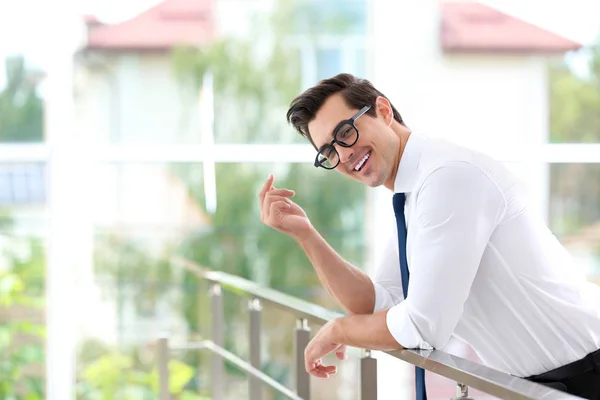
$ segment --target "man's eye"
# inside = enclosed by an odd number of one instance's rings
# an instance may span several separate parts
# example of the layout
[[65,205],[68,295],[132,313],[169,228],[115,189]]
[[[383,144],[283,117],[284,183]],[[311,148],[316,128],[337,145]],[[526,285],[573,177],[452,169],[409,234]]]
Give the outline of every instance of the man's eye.
[[340,139],[344,139],[349,137],[353,128],[351,127],[345,127],[338,133],[338,136]]

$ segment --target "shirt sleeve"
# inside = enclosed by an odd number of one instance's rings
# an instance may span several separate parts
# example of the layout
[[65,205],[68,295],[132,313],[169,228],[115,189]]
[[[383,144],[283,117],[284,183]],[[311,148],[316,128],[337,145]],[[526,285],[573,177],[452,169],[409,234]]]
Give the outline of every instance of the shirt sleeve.
[[409,262],[410,280],[407,300],[389,309],[386,320],[388,329],[399,344],[406,348],[442,348],[450,338],[463,312],[463,308],[479,266],[484,251],[493,232],[505,209],[505,200],[495,183],[479,168],[466,162],[452,162],[437,168],[426,179],[416,195],[415,215],[419,228],[413,240],[413,248]]
[[403,301],[404,297],[401,281],[401,275],[399,263],[399,259],[397,237],[397,231],[395,227],[386,236],[388,240],[377,264],[373,275],[371,279],[373,283],[375,292],[375,301],[374,312],[390,308]]

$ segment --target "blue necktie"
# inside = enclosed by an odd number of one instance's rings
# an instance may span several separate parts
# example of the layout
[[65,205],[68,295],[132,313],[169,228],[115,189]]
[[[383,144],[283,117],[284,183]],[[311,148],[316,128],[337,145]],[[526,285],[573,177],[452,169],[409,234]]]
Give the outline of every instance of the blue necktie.
[[[396,217],[398,236],[399,255],[403,293],[406,300],[408,294],[409,274],[406,251],[407,230],[404,211],[405,199],[405,193],[395,193],[393,197],[393,202],[394,212]],[[416,395],[416,400],[427,400],[425,382],[425,370],[416,366],[415,371]]]

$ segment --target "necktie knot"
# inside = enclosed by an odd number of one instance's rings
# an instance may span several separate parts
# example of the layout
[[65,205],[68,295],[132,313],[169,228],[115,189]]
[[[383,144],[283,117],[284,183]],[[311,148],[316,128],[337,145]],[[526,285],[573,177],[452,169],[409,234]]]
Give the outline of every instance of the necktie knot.
[[393,205],[394,211],[396,215],[405,213],[404,212],[405,200],[405,194],[403,193],[395,193],[393,196]]

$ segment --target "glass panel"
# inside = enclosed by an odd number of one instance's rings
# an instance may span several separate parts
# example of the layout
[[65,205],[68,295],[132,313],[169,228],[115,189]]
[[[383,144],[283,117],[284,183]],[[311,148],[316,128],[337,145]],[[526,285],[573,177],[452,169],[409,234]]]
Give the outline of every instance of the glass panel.
[[75,94],[75,111],[76,125],[81,132],[85,132],[89,140],[100,143],[151,144],[196,143],[200,141],[198,106],[199,91],[182,96],[183,91],[179,81],[173,76],[170,53],[146,54],[123,52],[104,54],[92,49],[76,58],[77,90]]
[[329,78],[343,71],[342,54],[342,50],[338,48],[333,48],[329,49],[317,49],[317,80]]
[[357,76],[361,78],[367,78],[368,80],[367,73],[367,66],[366,51],[363,47],[362,49],[356,49],[355,54],[356,59],[356,63],[354,71],[350,71]]
[[[216,143],[289,143],[302,141],[286,123],[285,114],[290,103],[301,91],[303,83],[312,85],[319,79],[344,71],[350,71],[361,68],[354,62],[355,54],[344,54],[337,38],[323,45],[320,35],[353,35],[352,40],[360,40],[365,34],[360,26],[365,20],[365,1],[311,2],[297,1],[287,7],[278,7],[273,18],[269,19],[264,15],[258,15],[260,22],[243,35],[209,45],[201,50],[179,49],[173,54],[172,63],[180,88],[178,102],[161,108],[170,112],[161,111],[158,115],[143,116],[136,119],[152,128],[162,126],[153,121],[163,114],[177,116],[192,127],[187,142],[201,142],[199,133],[203,128],[197,105],[199,89],[208,68],[214,72],[214,135]],[[149,128],[122,127],[122,132],[134,132],[147,138]],[[310,20],[310,26],[303,23],[301,33],[294,32],[294,20],[304,20]],[[316,34],[309,29],[312,24],[327,28]],[[152,79],[143,78],[140,71],[140,77],[148,87],[155,87]],[[353,29],[340,28],[342,20]],[[181,108],[176,109],[173,104],[184,104]],[[145,92],[144,98],[148,97],[149,92]],[[188,103],[180,103],[184,98]],[[172,75],[164,74],[165,78]]]
[[5,206],[42,206],[46,200],[46,188],[45,165],[38,163],[12,163],[10,164],[0,164],[0,207]]
[[549,204],[550,226],[552,230],[575,258],[576,267],[582,269],[590,279],[600,284],[600,164],[552,164],[550,170],[550,200]]
[[[43,85],[46,73],[44,69],[49,56],[57,54],[45,38],[52,22],[56,26],[56,19],[44,12],[44,4],[11,0],[0,2],[0,399],[46,399],[46,308],[45,293],[47,250],[46,172],[45,163],[31,162],[38,157],[28,157],[27,150],[44,142],[44,112]],[[18,151],[14,150],[14,145],[18,145]]]
[[[46,226],[46,211],[42,194],[45,192],[43,164],[18,163],[0,163],[0,352],[2,359],[0,366],[0,398],[20,398],[20,393],[27,393],[31,398],[40,399],[45,398],[45,381],[43,372],[45,367],[45,290],[46,250],[45,230]],[[10,379],[6,377],[18,377],[18,379]]]
[[238,164],[218,164],[216,168],[218,208],[215,215],[211,217],[212,226],[189,237],[180,248],[181,252],[201,264],[251,279],[290,294],[321,303],[326,302],[328,306],[334,306],[322,289],[309,261],[305,257],[300,247],[290,238],[265,226],[261,221],[257,197],[259,190],[270,172],[275,174],[275,187],[288,187],[296,192],[293,200],[303,207],[314,225],[341,255],[357,265],[363,265],[364,253],[364,223],[365,190],[363,186],[340,176],[334,172],[321,170],[307,164],[260,165]]
[[319,34],[366,35],[366,19],[367,13],[365,0],[330,0],[325,2],[312,0],[296,0],[294,3],[293,21],[294,32],[301,34]]
[[[43,81],[44,73],[32,60],[30,56],[19,52],[8,55],[0,51],[0,143],[43,142],[43,101],[40,94],[40,87]],[[10,37],[15,35],[8,33],[4,35],[0,27],[0,37]]]
[[[550,87],[549,93],[550,97],[550,124],[551,128],[550,141],[557,143],[600,143],[600,37],[595,45],[569,56],[568,63],[564,61],[551,66],[549,75]],[[573,66],[578,66],[577,71]]]
[[[90,210],[93,226],[91,234],[94,248],[92,266],[78,270],[79,334],[77,368],[78,372],[77,393],[79,398],[94,398],[109,391],[112,398],[156,398],[158,393],[156,383],[154,351],[155,340],[163,332],[169,332],[172,341],[188,340],[188,323],[185,318],[186,302],[207,292],[197,293],[199,286],[183,278],[183,271],[171,267],[171,257],[188,236],[204,229],[209,220],[202,203],[195,195],[195,189],[202,193],[202,166],[197,164],[106,164],[96,166],[91,178],[95,183]],[[172,373],[191,385],[196,369],[174,353]]]
[[[94,220],[94,263],[92,272],[79,271],[79,302],[86,315],[77,316],[80,323],[78,394],[91,396],[111,386],[113,393],[153,393],[152,385],[136,383],[136,376],[150,376],[153,365],[152,346],[159,333],[168,332],[172,340],[182,342],[210,336],[210,302],[207,285],[170,263],[173,256],[184,256],[208,268],[225,271],[332,308],[334,303],[320,284],[310,263],[293,240],[261,223],[257,193],[269,173],[276,173],[276,187],[288,187],[296,191],[295,201],[304,208],[314,225],[342,256],[359,266],[364,265],[364,220],[365,188],[332,172],[318,170],[311,165],[221,164],[216,165],[217,207],[214,215],[206,211],[202,166],[197,164],[110,164],[96,167],[93,179],[97,182],[92,209]],[[225,341],[226,348],[243,356],[247,355],[247,299],[225,292],[224,303],[227,327]],[[205,353],[190,352],[176,357],[186,388],[210,396],[209,356]],[[244,375],[232,367],[227,367],[229,392],[238,395],[247,389]],[[131,366],[126,374],[114,374],[108,364]],[[271,370],[277,379],[287,379],[283,371]],[[273,321],[265,312],[264,326],[270,328]],[[285,337],[288,348],[292,336]]]

